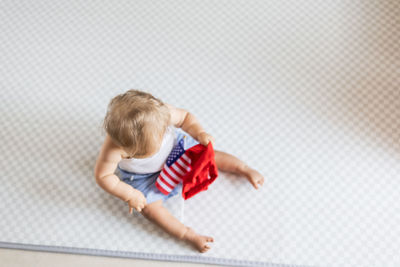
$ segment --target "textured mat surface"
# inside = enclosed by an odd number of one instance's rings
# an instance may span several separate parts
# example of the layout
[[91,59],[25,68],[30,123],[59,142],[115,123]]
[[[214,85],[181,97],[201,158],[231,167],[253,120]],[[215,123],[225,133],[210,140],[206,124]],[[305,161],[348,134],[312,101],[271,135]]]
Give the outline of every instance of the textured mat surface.
[[[80,253],[204,262],[237,265],[389,266],[400,266],[400,91],[400,9],[398,1],[203,1],[0,1],[0,180],[0,246]],[[211,250],[201,255],[171,238],[137,214],[129,215],[126,204],[108,195],[95,184],[93,174],[94,164],[103,139],[101,124],[110,97],[132,88],[146,90],[170,104],[190,110],[216,139],[216,148],[236,155],[264,174],[266,181],[262,190],[256,191],[241,177],[223,173],[208,190],[183,203],[179,197],[169,200],[167,206],[176,216],[201,233],[212,235],[216,241]]]

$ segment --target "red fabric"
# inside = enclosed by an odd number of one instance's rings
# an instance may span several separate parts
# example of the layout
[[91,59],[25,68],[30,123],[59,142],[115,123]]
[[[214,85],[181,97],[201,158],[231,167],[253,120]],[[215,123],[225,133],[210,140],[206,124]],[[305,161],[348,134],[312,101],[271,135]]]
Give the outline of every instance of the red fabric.
[[186,153],[192,160],[192,167],[191,171],[186,174],[183,178],[182,182],[183,184],[182,195],[185,200],[189,198],[202,191],[207,190],[209,185],[217,178],[218,174],[218,170],[215,161],[215,156],[213,148],[211,142],[206,146],[199,144],[196,145],[187,150]]

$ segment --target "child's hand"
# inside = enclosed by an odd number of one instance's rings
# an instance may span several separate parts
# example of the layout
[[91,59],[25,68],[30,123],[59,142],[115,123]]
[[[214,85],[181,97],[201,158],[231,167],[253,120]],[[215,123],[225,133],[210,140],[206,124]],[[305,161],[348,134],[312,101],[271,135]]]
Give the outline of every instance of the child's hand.
[[146,199],[142,192],[138,190],[134,189],[135,190],[128,201],[127,200],[129,207],[129,213],[132,214],[133,210],[134,209],[138,211],[139,213],[145,207],[146,203]]
[[213,147],[215,146],[215,141],[214,137],[209,134],[205,132],[202,132],[198,134],[197,139],[201,145],[207,146],[209,142],[211,142]]

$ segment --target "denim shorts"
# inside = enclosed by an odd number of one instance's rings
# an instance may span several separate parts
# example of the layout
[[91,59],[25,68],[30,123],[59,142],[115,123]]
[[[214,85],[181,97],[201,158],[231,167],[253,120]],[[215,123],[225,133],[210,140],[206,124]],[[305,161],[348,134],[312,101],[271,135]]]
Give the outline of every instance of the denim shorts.
[[[160,200],[165,201],[181,192],[182,188],[182,183],[178,184],[171,192],[169,195],[165,195],[159,191],[155,185],[155,183],[161,171],[153,173],[143,174],[133,173],[122,169],[118,166],[120,180],[130,185],[134,188],[142,192],[146,198],[147,204]],[[198,144],[198,141],[185,132],[179,128],[175,128],[176,140],[175,144],[185,137],[184,144],[184,150],[191,148],[193,146]]]

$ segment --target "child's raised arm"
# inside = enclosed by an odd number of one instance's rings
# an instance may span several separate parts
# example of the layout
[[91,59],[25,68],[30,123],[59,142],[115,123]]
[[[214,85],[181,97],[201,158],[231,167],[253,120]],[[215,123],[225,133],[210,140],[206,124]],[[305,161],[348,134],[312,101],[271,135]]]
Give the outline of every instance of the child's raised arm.
[[213,147],[215,142],[214,137],[207,133],[200,124],[196,117],[191,113],[186,110],[179,108],[177,108],[169,104],[165,103],[168,108],[169,108],[171,117],[170,123],[176,127],[181,128],[202,144],[207,145],[211,140]]
[[107,135],[103,144],[101,150],[97,159],[95,168],[94,173],[96,180],[97,184],[106,191],[111,194],[121,199],[129,204],[130,208],[130,212],[132,212],[132,208],[134,208],[140,212],[146,204],[146,200],[144,196],[140,191],[133,188],[129,185],[121,181],[114,173],[120,160],[122,159],[121,154],[121,149],[112,142],[111,138]]

